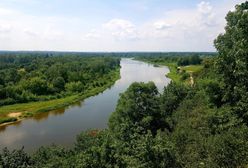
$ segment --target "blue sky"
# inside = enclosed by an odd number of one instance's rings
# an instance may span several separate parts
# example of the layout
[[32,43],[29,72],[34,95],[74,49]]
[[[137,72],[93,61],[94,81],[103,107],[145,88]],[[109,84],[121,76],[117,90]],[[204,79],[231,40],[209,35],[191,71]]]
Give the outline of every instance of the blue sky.
[[233,10],[235,5],[245,0],[220,0],[216,1],[212,0],[205,1],[197,0],[124,0],[27,0],[0,0],[0,50],[45,50],[68,51],[215,51],[213,45],[213,41],[216,36],[224,31],[225,22],[224,17],[229,10]]

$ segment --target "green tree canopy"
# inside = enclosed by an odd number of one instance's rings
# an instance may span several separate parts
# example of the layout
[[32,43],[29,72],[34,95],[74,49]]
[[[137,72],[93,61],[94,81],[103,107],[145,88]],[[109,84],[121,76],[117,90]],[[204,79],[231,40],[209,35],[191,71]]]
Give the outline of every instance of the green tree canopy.
[[158,121],[159,122],[161,118],[159,107],[159,102],[158,91],[154,83],[150,82],[146,84],[144,83],[136,83],[131,84],[125,93],[122,94],[118,102],[116,110],[111,117],[109,123],[110,129],[117,133],[121,133],[123,135],[125,131],[127,135],[133,127],[140,127],[146,130],[150,129],[154,133],[159,125]]
[[248,115],[247,111],[248,97],[248,49],[248,4],[247,0],[246,2],[236,6],[236,10],[228,13],[227,17],[226,15],[227,24],[225,28],[225,33],[218,36],[218,37],[215,41],[215,46],[219,52],[219,56],[216,64],[217,66],[217,71],[222,75],[224,82],[225,91],[223,100],[234,105],[239,104],[235,109],[238,115],[248,124]]

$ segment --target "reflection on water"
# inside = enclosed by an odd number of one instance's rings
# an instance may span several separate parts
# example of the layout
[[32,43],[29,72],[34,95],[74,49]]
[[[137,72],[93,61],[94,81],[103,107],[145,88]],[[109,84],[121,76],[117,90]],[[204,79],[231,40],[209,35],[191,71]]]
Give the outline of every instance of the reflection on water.
[[[0,132],[5,131],[5,130],[9,125],[13,125],[17,126],[21,124],[21,121],[19,121],[9,124],[4,125],[0,127]],[[1,145],[1,144],[0,143],[0,145]]]
[[166,85],[171,81],[164,75],[169,72],[168,67],[155,67],[149,64],[129,59],[121,59],[121,77],[112,87],[97,95],[89,98],[82,102],[79,102],[64,109],[55,110],[48,113],[41,113],[32,118],[26,119],[12,125],[0,127],[0,149],[6,146],[11,149],[20,148],[24,146],[26,151],[32,151],[43,145],[49,145],[53,143],[65,146],[65,147],[70,146],[75,142],[75,136],[84,130],[102,128],[106,128],[109,116],[114,111],[120,94],[126,90],[130,84],[136,81],[139,82],[144,82],[153,81],[161,92]]
[[49,112],[50,113],[44,112],[45,113],[40,113],[34,116],[33,119],[39,122],[43,120],[46,120],[49,116],[54,115],[56,116],[61,115],[65,112],[65,108],[61,108],[61,109],[54,110]]

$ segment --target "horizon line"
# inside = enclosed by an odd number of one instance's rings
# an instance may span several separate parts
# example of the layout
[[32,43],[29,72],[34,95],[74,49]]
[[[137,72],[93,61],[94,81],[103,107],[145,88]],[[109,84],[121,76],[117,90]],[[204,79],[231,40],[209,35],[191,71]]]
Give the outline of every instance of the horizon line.
[[217,51],[72,51],[68,50],[64,51],[58,50],[0,50],[0,52],[52,52],[56,53],[55,52],[59,53],[63,52],[68,53],[217,53]]

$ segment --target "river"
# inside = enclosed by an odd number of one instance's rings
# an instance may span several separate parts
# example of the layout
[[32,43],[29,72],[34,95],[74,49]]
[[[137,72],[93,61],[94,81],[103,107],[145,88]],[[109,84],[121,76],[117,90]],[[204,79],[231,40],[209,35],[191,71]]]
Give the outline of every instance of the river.
[[7,147],[10,149],[18,149],[24,146],[26,151],[31,152],[42,146],[51,145],[52,143],[66,147],[70,147],[75,143],[76,135],[83,131],[90,129],[101,129],[107,127],[108,119],[111,114],[115,109],[120,93],[123,93],[132,82],[144,82],[153,81],[161,93],[165,85],[169,84],[170,80],[164,76],[170,71],[167,67],[155,67],[152,65],[146,63],[125,58],[121,58],[121,77],[112,87],[97,95],[88,98],[76,104],[70,106],[66,108],[46,113],[39,114],[32,118],[26,119],[14,124],[2,127],[0,127],[0,148]]

